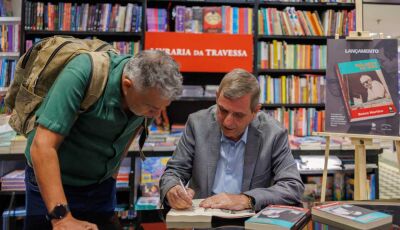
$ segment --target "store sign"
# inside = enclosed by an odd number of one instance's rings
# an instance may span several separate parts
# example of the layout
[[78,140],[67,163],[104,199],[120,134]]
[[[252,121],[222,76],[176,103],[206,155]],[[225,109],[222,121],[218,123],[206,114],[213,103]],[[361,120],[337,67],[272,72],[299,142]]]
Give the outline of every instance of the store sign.
[[235,68],[242,68],[252,73],[253,59],[253,39],[252,35],[211,34],[209,33],[202,34],[167,32],[146,32],[145,37],[145,49],[156,50],[162,50],[174,57],[175,60],[180,64],[182,72],[228,72]]

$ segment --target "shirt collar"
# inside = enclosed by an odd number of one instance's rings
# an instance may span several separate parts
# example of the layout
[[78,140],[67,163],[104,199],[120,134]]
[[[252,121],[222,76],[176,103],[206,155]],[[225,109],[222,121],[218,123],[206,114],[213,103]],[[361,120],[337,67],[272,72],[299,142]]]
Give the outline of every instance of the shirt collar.
[[224,142],[234,142],[235,144],[241,142],[243,142],[245,144],[247,143],[248,127],[248,125],[245,130],[240,139],[241,140],[239,140],[236,142],[235,142],[232,140],[228,138],[222,133],[221,138],[221,140],[219,141]]

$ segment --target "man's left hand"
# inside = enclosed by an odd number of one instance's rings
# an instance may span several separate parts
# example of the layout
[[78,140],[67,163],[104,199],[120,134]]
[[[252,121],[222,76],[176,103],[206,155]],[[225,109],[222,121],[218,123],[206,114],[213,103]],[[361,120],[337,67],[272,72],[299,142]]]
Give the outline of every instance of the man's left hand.
[[242,194],[233,194],[222,193],[215,195],[208,198],[204,200],[200,203],[200,207],[207,208],[225,209],[232,210],[240,210],[249,209],[248,197]]

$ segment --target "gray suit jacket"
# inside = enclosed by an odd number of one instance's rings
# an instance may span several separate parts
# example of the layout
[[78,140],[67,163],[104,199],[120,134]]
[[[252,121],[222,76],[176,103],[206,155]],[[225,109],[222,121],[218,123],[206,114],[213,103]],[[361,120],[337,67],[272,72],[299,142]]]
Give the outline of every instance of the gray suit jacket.
[[[249,126],[248,132],[247,143],[245,149],[243,178],[242,185],[242,192],[255,198],[256,203],[255,208],[259,210],[270,204],[281,204],[296,205],[300,203],[304,188],[303,184],[289,146],[287,133],[276,120],[271,117],[264,112],[259,112],[256,117]],[[216,119],[216,107],[215,105],[207,109],[197,112],[189,116],[184,133],[177,146],[172,158],[168,161],[166,169],[160,180],[161,200],[165,202],[165,197],[170,188],[179,184],[179,177],[185,184],[190,180],[189,186],[195,191],[195,198],[205,198],[211,196],[217,164],[220,154],[220,145],[221,131]]]

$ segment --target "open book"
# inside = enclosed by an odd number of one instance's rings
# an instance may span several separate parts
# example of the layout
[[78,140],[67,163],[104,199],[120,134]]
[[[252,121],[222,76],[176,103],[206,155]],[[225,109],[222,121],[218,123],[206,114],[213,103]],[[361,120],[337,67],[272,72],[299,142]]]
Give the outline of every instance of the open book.
[[168,213],[166,217],[167,226],[169,227],[177,223],[211,223],[212,217],[229,218],[229,219],[236,218],[244,218],[253,216],[256,213],[252,210],[246,210],[238,211],[219,209],[215,209],[205,208],[199,207],[200,202],[204,199],[194,199],[193,202],[192,208],[184,210],[179,210],[171,209]]

